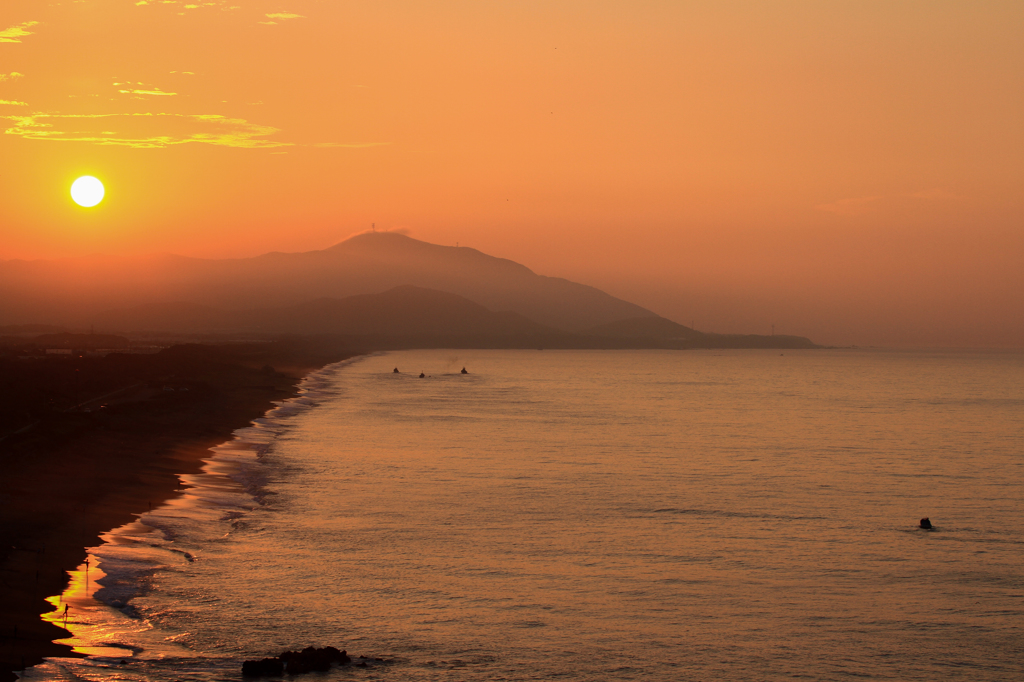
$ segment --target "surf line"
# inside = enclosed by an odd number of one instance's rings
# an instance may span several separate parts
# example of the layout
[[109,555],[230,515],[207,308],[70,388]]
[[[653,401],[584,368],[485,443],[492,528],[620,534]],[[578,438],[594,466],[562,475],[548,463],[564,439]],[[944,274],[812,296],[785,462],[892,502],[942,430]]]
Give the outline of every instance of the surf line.
[[[277,402],[248,425],[235,430],[230,440],[209,448],[210,456],[203,458],[200,473],[179,475],[181,488],[168,498],[135,515],[137,519],[100,535],[101,545],[85,548],[86,559],[74,569],[67,570],[68,584],[63,592],[45,599],[54,609],[41,615],[42,620],[66,630],[70,636],[53,641],[69,647],[76,654],[96,659],[127,659],[143,651],[156,640],[162,655],[195,655],[183,646],[144,636],[149,627],[140,618],[130,600],[144,591],[146,578],[173,563],[195,563],[202,560],[200,548],[175,546],[176,537],[169,521],[193,518],[196,523],[215,521],[231,531],[245,515],[260,506],[266,469],[261,460],[271,450],[275,440],[288,429],[289,418],[316,407],[338,372],[368,356],[356,355],[311,371],[298,382],[295,395]],[[47,675],[54,665],[63,668],[73,663],[68,659],[50,658],[23,671],[31,679]]]

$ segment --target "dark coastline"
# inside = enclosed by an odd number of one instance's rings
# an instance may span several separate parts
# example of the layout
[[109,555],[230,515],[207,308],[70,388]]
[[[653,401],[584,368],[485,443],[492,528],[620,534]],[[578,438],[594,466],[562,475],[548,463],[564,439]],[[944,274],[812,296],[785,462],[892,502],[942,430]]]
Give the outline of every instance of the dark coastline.
[[[229,440],[233,431],[262,416],[274,403],[296,395],[299,382],[308,372],[357,354],[333,344],[309,342],[172,347],[156,355],[28,361],[3,358],[0,364],[4,408],[26,424],[6,423],[0,447],[0,681],[17,679],[12,671],[41,662],[44,657],[73,655],[67,647],[52,642],[68,634],[39,618],[51,608],[44,598],[61,593],[67,584],[66,570],[76,568],[85,558],[84,548],[96,544],[101,533],[134,520],[137,514],[174,496],[180,487],[179,475],[198,472],[211,447]],[[54,395],[60,396],[62,375],[74,376],[77,409],[53,409]],[[79,403],[92,395],[107,396],[103,401]],[[40,383],[53,389],[34,395]],[[109,396],[111,387],[124,390]]]

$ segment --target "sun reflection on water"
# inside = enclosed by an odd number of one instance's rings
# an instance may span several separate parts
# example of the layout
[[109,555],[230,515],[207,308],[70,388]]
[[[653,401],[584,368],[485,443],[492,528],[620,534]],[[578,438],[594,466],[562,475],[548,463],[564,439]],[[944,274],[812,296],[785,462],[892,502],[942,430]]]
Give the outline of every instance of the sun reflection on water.
[[96,557],[90,555],[87,560],[68,573],[70,577],[69,584],[64,593],[46,599],[55,609],[42,616],[44,620],[70,632],[70,637],[54,641],[71,647],[74,652],[89,656],[112,657],[129,657],[134,654],[131,648],[110,643],[96,645],[102,642],[108,642],[120,633],[108,618],[96,618],[100,610],[108,612],[113,609],[95,598],[94,594],[102,586],[98,584],[106,575]]

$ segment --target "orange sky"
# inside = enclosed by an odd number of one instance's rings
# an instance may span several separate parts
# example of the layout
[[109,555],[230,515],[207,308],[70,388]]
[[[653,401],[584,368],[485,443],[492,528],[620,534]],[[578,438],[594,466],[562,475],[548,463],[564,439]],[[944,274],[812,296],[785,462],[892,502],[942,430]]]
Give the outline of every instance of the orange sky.
[[[432,242],[468,245],[521,262],[538,272],[593,284],[703,331],[796,333],[824,343],[1024,346],[1024,2],[837,2],[620,1],[412,2],[317,0],[3,0],[0,15],[0,237],[0,259],[164,251],[197,256],[239,256],[323,248],[373,224]],[[109,194],[99,207],[87,210],[72,204],[67,188],[82,173],[102,178]]]

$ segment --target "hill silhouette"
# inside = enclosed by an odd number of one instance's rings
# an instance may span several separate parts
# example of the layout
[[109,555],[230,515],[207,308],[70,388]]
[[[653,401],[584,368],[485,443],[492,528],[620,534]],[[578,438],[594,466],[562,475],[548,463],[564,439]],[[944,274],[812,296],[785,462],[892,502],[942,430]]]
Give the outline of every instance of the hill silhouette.
[[803,337],[706,334],[662,318],[635,318],[596,327],[581,333],[567,332],[542,325],[513,312],[495,312],[455,294],[406,285],[378,294],[367,294],[337,299],[325,298],[290,306],[239,311],[222,310],[195,304],[163,304],[112,311],[97,316],[98,325],[134,336],[226,335],[244,338],[279,338],[283,336],[330,336],[351,346],[382,349],[420,347],[525,347],[576,348],[812,348],[816,346]]
[[568,331],[577,331],[626,318],[656,316],[653,312],[591,287],[559,278],[541,276],[512,261],[487,255],[472,248],[434,245],[395,233],[363,233],[324,250],[296,253],[270,253],[251,258],[211,260],[165,255],[138,257],[94,256],[47,261],[9,261],[0,263],[0,289],[11,293],[0,302],[0,313],[7,324],[39,323],[89,325],[94,315],[107,310],[173,302],[236,310],[296,305],[320,298],[343,298],[355,295],[381,293],[405,284],[460,295],[493,311],[512,311],[541,324]]
[[664,339],[687,341],[692,341],[703,339],[706,335],[662,317],[643,317],[626,319],[596,326],[586,331],[588,335],[611,338],[628,338],[632,339],[641,338]]
[[380,294],[367,294],[338,299],[323,298],[290,307],[267,311],[264,329],[281,333],[301,330],[305,333],[360,335],[422,335],[443,336],[481,334],[495,337],[550,334],[556,331],[513,312],[494,312],[461,296],[406,284]]
[[523,265],[469,248],[431,244],[396,233],[362,233],[326,249],[300,253],[270,253],[251,258],[215,260],[166,255],[135,257],[92,256],[54,260],[0,262],[0,317],[6,325],[46,324],[74,328],[94,328],[105,332],[264,336],[329,334],[366,347],[458,346],[596,348],[815,347],[809,340],[798,337],[732,336],[698,332],[595,288],[559,278],[538,275]]
[[322,298],[294,305],[239,311],[222,310],[203,305],[182,303],[148,305],[98,314],[96,319],[103,327],[128,332],[165,332],[207,334],[246,333],[256,335],[333,335],[355,337],[407,337],[430,338],[467,336],[498,338],[529,338],[565,334],[512,312],[497,313],[458,295],[403,284],[381,294],[363,294],[340,299]]
[[786,335],[743,335],[700,332],[662,317],[644,317],[622,320],[592,328],[585,333],[590,337],[605,339],[608,346],[613,345],[616,339],[622,345],[632,347],[692,348],[779,348],[783,349],[814,348],[819,347],[805,337]]

